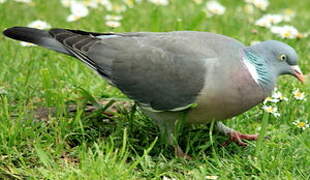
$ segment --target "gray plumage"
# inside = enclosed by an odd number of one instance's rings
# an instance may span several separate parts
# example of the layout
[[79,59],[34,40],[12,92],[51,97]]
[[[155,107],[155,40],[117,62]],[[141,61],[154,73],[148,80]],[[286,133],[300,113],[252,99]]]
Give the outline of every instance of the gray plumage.
[[242,113],[261,102],[270,94],[275,85],[277,76],[284,74],[290,74],[302,80],[300,69],[296,70],[297,60],[297,55],[293,48],[283,43],[276,41],[266,41],[253,46],[246,47],[237,40],[221,35],[205,32],[182,31],[161,33],[142,32],[138,33],[97,33],[63,29],[54,29],[46,31],[23,27],[15,27],[4,30],[5,35],[14,39],[30,42],[77,58],[96,71],[125,94],[136,101],[142,108],[144,112],[158,122],[162,130],[169,133],[169,142],[172,143],[172,133],[175,122],[183,112],[187,112],[187,121],[191,123],[204,123],[213,120],[223,120]]

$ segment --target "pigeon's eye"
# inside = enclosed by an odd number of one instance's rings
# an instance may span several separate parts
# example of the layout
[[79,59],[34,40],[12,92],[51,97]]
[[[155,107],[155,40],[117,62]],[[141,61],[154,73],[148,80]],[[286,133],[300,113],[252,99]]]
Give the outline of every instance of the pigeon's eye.
[[283,54],[279,56],[279,60],[281,61],[285,61],[287,59],[286,55]]

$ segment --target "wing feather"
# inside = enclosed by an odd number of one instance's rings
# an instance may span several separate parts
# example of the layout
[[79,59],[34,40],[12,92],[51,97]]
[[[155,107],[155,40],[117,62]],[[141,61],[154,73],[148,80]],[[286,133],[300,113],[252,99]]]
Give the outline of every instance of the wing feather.
[[[193,41],[192,37],[181,35],[177,36],[167,33],[142,33],[116,34],[94,34],[86,32],[60,29],[49,30],[49,32],[55,39],[64,45],[64,47],[76,57],[98,72],[124,93],[142,105],[157,111],[178,111],[189,107],[193,103],[203,87],[206,72],[205,61],[209,58],[214,56],[214,52],[210,50],[201,51],[201,49],[196,49],[203,46],[203,41],[197,39]],[[110,36],[110,38],[104,38],[104,36]],[[187,46],[191,44],[194,46]]]

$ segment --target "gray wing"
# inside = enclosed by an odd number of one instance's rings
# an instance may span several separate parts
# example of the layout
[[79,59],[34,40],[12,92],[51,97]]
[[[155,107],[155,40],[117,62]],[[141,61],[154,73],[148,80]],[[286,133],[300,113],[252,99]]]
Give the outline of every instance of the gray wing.
[[205,64],[208,58],[215,58],[215,53],[210,49],[203,48],[203,41],[198,38],[194,38],[188,33],[135,33],[107,35],[78,33],[73,31],[58,29],[50,30],[50,34],[57,40],[71,53],[94,69],[120,89],[124,93],[142,105],[146,106],[158,111],[166,111],[179,109],[183,109],[195,102],[195,98],[197,97],[204,85],[207,68]]

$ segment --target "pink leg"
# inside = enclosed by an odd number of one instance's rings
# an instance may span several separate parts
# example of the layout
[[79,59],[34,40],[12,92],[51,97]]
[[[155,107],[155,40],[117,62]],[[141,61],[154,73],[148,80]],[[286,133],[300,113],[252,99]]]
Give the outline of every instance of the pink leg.
[[237,131],[233,131],[228,134],[229,138],[229,140],[223,143],[222,146],[226,146],[232,142],[233,142],[239,145],[240,146],[247,146],[247,144],[241,141],[244,140],[257,140],[258,136],[257,134],[241,134],[241,133]]
[[258,136],[257,134],[242,134],[239,132],[233,129],[226,126],[221,122],[218,121],[216,126],[219,131],[224,134],[228,136],[229,138],[229,140],[228,140],[222,144],[222,146],[226,146],[232,142],[233,142],[239,145],[240,146],[247,146],[247,144],[241,141],[244,140],[257,140]]

